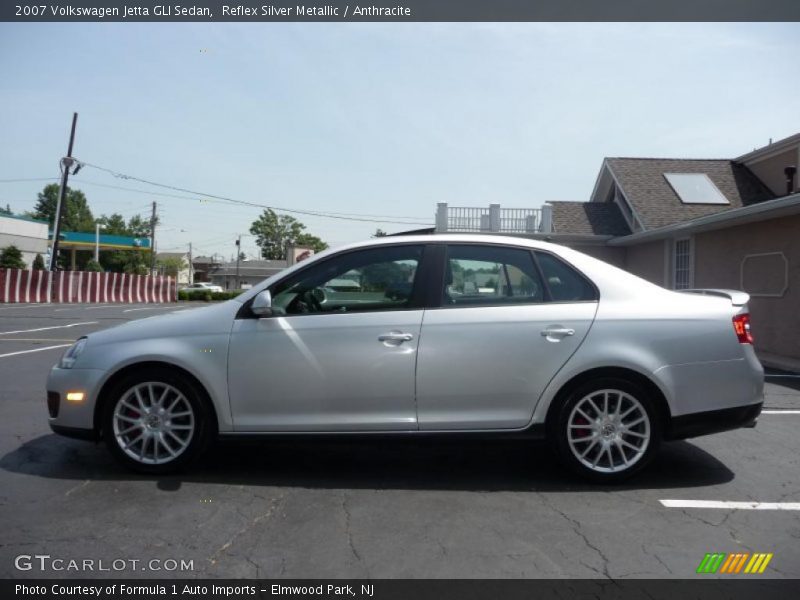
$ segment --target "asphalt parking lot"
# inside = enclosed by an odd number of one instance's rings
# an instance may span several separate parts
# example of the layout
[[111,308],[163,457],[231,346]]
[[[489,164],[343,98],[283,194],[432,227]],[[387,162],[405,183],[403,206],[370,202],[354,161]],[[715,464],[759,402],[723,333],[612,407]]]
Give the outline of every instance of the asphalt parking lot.
[[[443,577],[504,578],[529,577],[628,578],[697,577],[695,571],[707,552],[762,552],[775,554],[764,574],[747,577],[800,577],[800,442],[800,376],[779,373],[768,376],[765,411],[756,428],[667,444],[650,470],[621,487],[585,486],[560,470],[545,447],[527,442],[406,441],[280,441],[228,443],[214,447],[204,461],[179,476],[159,478],[131,474],[115,464],[103,446],[54,436],[48,428],[44,385],[47,372],[75,337],[125,321],[190,308],[180,304],[162,305],[0,305],[0,577],[247,577],[350,578]],[[16,570],[15,556],[40,554],[54,558],[141,561],[110,572]],[[761,509],[692,507],[697,501],[762,503]],[[168,560],[191,561],[191,571],[165,570]],[[161,571],[142,570],[150,559],[160,559]],[[683,506],[667,507],[664,500],[679,500]]]

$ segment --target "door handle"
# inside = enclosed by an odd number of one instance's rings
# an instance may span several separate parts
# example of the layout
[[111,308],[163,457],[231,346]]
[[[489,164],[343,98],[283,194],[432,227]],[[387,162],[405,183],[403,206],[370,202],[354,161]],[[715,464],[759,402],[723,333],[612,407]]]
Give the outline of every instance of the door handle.
[[541,335],[544,337],[562,337],[571,336],[575,334],[575,330],[568,328],[548,328],[541,331]]
[[394,331],[387,334],[383,334],[378,337],[378,341],[383,342],[401,342],[410,341],[414,338],[413,334],[408,333],[396,332]]

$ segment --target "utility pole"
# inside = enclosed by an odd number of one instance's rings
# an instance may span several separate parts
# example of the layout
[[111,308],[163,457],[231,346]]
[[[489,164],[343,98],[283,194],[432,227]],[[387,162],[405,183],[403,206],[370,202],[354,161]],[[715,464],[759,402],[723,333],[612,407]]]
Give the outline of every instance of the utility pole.
[[155,274],[155,237],[156,219],[156,215],[157,205],[155,201],[152,204],[151,229],[150,241],[151,257],[150,274],[153,275]]
[[189,283],[190,285],[194,283],[194,270],[193,263],[192,246],[192,242],[189,242]]
[[239,289],[240,285],[239,283],[240,271],[241,246],[241,235],[239,235],[236,242],[236,284],[235,289]]
[[72,155],[78,113],[73,113],[73,117],[67,155],[61,160],[62,176],[53,228],[53,242],[51,248],[50,264],[48,266],[50,271],[56,271],[58,267],[57,263],[62,214],[67,190],[68,177],[70,168],[75,162]]

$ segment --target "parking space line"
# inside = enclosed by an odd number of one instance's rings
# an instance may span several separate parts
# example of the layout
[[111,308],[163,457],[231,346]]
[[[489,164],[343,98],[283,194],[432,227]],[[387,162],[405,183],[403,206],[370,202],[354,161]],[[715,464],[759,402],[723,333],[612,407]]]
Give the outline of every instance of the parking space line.
[[783,410],[777,409],[779,410],[763,410],[762,409],[761,414],[800,414],[800,410],[790,410],[792,409]]
[[57,345],[39,348],[8,353],[4,354],[0,354],[0,358],[8,357],[18,355],[43,351],[48,350],[68,347],[73,344],[60,344],[62,345]]
[[659,500],[663,506],[671,508],[691,508],[714,509],[743,510],[769,510],[800,511],[800,502],[766,502],[744,501],[724,501],[702,500],[680,500],[668,499],[670,500]]
[[35,332],[55,329],[68,328],[85,325],[91,325],[99,323],[95,321],[93,322],[83,322],[68,324],[67,325],[53,326],[24,330],[12,331],[0,332],[0,335],[10,335],[15,334]]
[[123,310],[123,313],[131,312],[135,311],[152,310],[158,310],[164,308],[160,306],[154,306],[156,307],[151,307],[135,308]]
[[56,338],[0,338],[0,342],[74,342],[74,339]]
[[765,374],[765,378],[775,377],[786,378],[800,378],[800,375],[788,374]]

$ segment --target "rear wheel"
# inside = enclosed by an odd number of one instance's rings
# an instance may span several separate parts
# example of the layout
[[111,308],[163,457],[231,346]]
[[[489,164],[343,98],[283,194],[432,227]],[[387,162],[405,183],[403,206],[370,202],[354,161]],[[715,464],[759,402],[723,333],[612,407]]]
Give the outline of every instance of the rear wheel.
[[596,482],[616,482],[630,477],[645,467],[657,452],[661,437],[661,428],[655,404],[640,387],[624,379],[612,378],[600,378],[588,382],[575,389],[557,411],[554,425],[550,430],[561,460],[579,475]]
[[185,465],[203,449],[209,438],[209,412],[200,391],[187,379],[166,369],[154,368],[126,377],[113,389],[105,406],[103,428],[106,442],[113,455],[121,462],[134,470],[151,473],[166,473],[174,471]]

